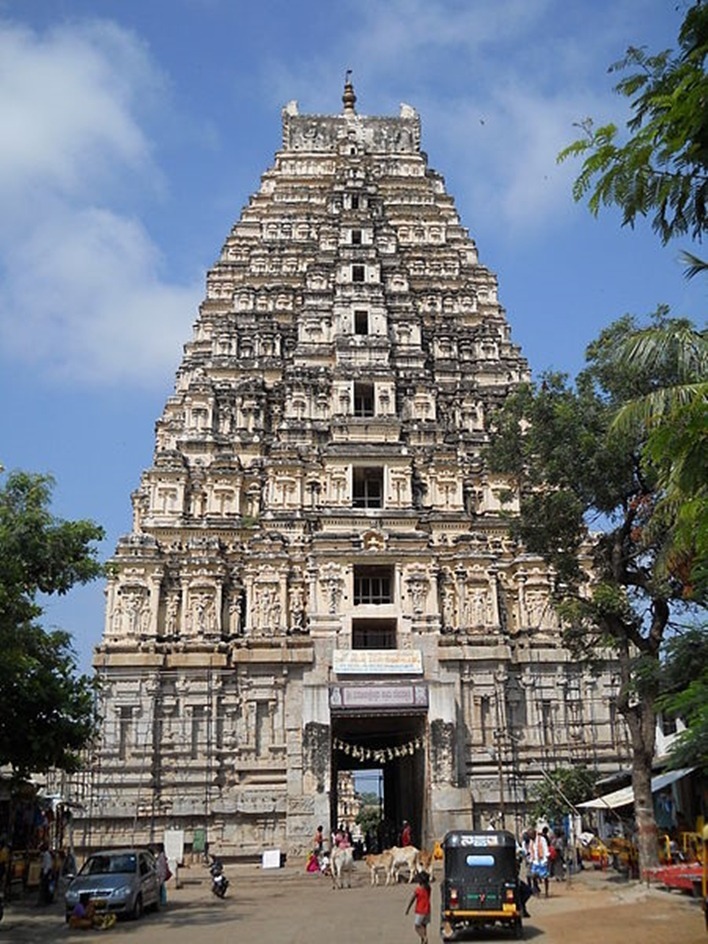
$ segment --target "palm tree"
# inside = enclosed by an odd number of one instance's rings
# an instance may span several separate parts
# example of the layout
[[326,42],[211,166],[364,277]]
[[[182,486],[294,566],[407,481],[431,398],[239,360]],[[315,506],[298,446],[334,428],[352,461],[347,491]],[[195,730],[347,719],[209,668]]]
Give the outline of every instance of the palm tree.
[[685,278],[690,279],[701,273],[708,271],[708,261],[703,260],[687,251],[683,251],[681,255],[686,267],[685,270]]
[[[696,330],[692,323],[684,319],[659,319],[656,325],[633,333],[617,353],[618,362],[651,372],[654,377],[671,377],[672,381],[662,385],[660,380],[652,392],[628,402],[618,412],[611,427],[618,431],[641,427],[645,432],[644,456],[657,472],[663,496],[657,508],[659,525],[670,531],[672,536],[663,564],[664,575],[679,574],[687,582],[689,599],[701,599],[708,590],[708,485],[706,475],[708,458],[708,332]],[[685,252],[688,277],[708,270],[708,263]]]

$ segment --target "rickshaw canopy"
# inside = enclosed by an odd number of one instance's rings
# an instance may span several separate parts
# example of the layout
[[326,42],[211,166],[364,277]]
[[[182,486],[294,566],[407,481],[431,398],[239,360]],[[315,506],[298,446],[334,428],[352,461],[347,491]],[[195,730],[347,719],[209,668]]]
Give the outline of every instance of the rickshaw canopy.
[[517,867],[516,859],[517,845],[515,837],[507,831],[471,831],[455,830],[447,833],[443,840],[445,878],[464,878],[482,883],[515,878]]

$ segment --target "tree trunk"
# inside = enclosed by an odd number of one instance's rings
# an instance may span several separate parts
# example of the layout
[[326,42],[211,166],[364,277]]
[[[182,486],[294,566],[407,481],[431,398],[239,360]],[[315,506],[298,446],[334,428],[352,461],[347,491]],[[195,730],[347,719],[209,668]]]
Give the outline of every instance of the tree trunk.
[[[614,625],[614,638],[619,641],[618,650],[621,685],[617,706],[627,723],[632,747],[632,787],[634,794],[634,816],[637,828],[636,838],[640,877],[659,864],[659,849],[653,796],[651,790],[651,779],[656,741],[656,701],[659,691],[659,652],[669,615],[669,608],[665,599],[655,596],[652,600],[652,616],[648,633],[642,638],[632,625],[623,625],[620,619]],[[636,659],[641,652],[641,660]]]
[[638,851],[640,876],[644,876],[646,869],[658,866],[658,852],[657,831],[651,786],[656,734],[655,690],[648,684],[640,696],[631,696],[633,673],[632,661],[626,646],[619,650],[620,674],[622,684],[618,706],[628,725],[632,750],[632,784],[634,796],[634,811],[637,830],[636,839]]
[[633,749],[632,768],[632,782],[634,797],[634,808],[637,831],[637,842],[639,861],[640,876],[644,876],[646,869],[658,866],[658,850],[657,831],[651,786],[655,736],[655,726],[656,720],[653,705],[643,702],[633,709],[634,716],[633,723],[629,724]]

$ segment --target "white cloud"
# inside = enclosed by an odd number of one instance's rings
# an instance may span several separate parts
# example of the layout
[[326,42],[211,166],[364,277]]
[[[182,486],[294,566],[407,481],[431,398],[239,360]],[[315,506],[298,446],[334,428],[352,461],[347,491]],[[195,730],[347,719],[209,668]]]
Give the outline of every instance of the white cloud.
[[177,366],[182,344],[188,335],[190,324],[202,291],[201,283],[186,287],[169,285],[159,279],[160,255],[139,221],[98,208],[56,208],[48,218],[38,222],[29,237],[8,253],[11,271],[16,274],[3,294],[3,307],[13,315],[3,318],[4,347],[15,356],[62,379],[99,384],[127,380],[148,385],[157,377],[160,382]]
[[[201,273],[176,282],[166,275],[171,259],[163,258],[150,233],[144,207],[167,189],[148,128],[159,104],[167,126],[200,128],[193,136],[203,146],[203,129],[210,126],[226,137],[232,126],[222,118],[227,97],[221,85],[197,117],[183,123],[168,99],[167,84],[143,42],[127,29],[101,20],[38,32],[0,19],[0,207],[0,350],[41,370],[91,383],[113,383],[127,379],[143,385],[173,369],[204,290]],[[233,62],[227,74],[241,80],[247,67],[249,87],[266,89],[263,96],[277,107],[296,95],[304,111],[331,111],[346,67],[353,67],[361,114],[395,114],[401,99],[417,107],[423,120],[423,143],[435,168],[447,176],[465,222],[474,236],[480,223],[524,239],[541,237],[573,208],[569,187],[578,165],[556,166],[555,156],[574,134],[573,123],[587,115],[610,116],[618,104],[603,73],[643,21],[637,15],[646,0],[614,0],[589,27],[586,5],[554,0],[396,0],[384,3],[342,0],[330,42],[322,42],[315,56],[308,45],[288,36],[287,50],[266,44],[256,66]],[[214,177],[214,193],[233,193],[232,165]],[[176,169],[187,169],[181,185],[191,185],[187,157]]]
[[163,81],[141,43],[129,32],[111,23],[95,22],[39,33],[8,23],[0,23],[0,125],[3,129],[3,146],[0,150],[0,265],[3,275],[0,291],[0,335],[3,351],[43,372],[86,383],[108,384],[127,379],[145,386],[174,367],[202,287],[168,284],[161,275],[162,260],[145,227],[128,207],[129,194],[155,194],[162,184],[149,139],[140,125],[139,114],[148,102],[163,96]]
[[357,42],[362,55],[366,56],[369,64],[377,62],[383,66],[392,60],[403,59],[424,68],[426,63],[420,61],[420,55],[435,57],[435,50],[441,51],[448,61],[452,49],[458,57],[482,56],[485,46],[503,41],[515,43],[538,21],[552,0],[497,0],[493,3],[480,0],[458,4],[442,0],[391,0],[385,4],[356,4],[356,16],[351,19],[361,24],[361,31]]
[[574,209],[570,195],[572,183],[579,167],[572,162],[557,164],[557,154],[580,132],[573,125],[580,116],[599,113],[605,103],[599,98],[568,93],[549,96],[532,87],[510,83],[493,90],[483,107],[479,102],[462,101],[455,103],[441,102],[434,108],[430,105],[431,121],[426,123],[437,146],[447,151],[445,172],[455,174],[455,195],[474,208],[476,223],[483,217],[488,225],[527,236],[533,230],[540,231]]
[[70,197],[83,194],[104,175],[122,164],[137,168],[149,164],[149,144],[130,112],[141,87],[158,79],[141,47],[128,33],[109,23],[93,23],[72,29],[62,28],[41,36],[19,27],[0,25],[0,123],[3,129],[3,147],[0,153],[0,191],[5,199],[36,185]]
[[[346,20],[347,27],[336,34],[317,57],[308,56],[306,63],[298,60],[297,47],[287,59],[272,58],[263,72],[274,97],[283,103],[291,98],[295,88],[305,110],[328,112],[332,106],[333,81],[342,82],[346,66],[353,68],[355,86],[359,92],[366,87],[369,93],[360,97],[359,108],[362,114],[376,114],[391,93],[400,94],[413,105],[421,105],[420,99],[412,100],[415,90],[436,88],[442,100],[458,79],[457,95],[464,90],[476,97],[483,86],[485,73],[493,65],[493,50],[504,44],[523,46],[524,38],[555,0],[467,0],[388,0],[384,3],[347,0],[338,19]],[[480,75],[473,88],[468,84],[470,73]],[[504,61],[496,63],[494,72],[505,66]]]

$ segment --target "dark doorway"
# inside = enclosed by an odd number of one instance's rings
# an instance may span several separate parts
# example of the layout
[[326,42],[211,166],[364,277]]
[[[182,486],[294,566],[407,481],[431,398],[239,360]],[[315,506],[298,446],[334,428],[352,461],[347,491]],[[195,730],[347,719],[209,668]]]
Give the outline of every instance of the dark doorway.
[[386,847],[398,844],[403,820],[408,820],[412,825],[414,845],[420,845],[426,832],[427,782],[425,767],[425,748],[426,712],[361,714],[332,717],[332,730],[331,823],[336,824],[338,807],[337,786],[340,771],[362,771],[380,768],[382,779],[382,842]]

